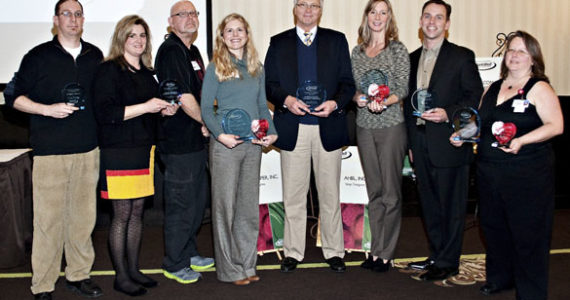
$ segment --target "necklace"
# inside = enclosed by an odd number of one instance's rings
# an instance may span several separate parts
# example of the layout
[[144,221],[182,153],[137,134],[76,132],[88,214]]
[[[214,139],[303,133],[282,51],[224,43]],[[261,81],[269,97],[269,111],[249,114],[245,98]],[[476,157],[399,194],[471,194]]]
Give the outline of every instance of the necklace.
[[513,86],[517,85],[522,81],[528,78],[525,76],[523,77],[522,77],[517,80],[513,83],[509,85],[507,85],[507,89],[510,90],[514,87]]

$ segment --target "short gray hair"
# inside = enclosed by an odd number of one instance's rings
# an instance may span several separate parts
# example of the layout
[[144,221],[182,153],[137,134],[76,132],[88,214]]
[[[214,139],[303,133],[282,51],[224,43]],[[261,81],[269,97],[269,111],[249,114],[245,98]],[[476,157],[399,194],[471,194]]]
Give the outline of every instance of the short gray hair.
[[[324,4],[324,0],[320,0],[320,1],[321,9]],[[298,2],[298,0],[294,0],[294,4],[295,6]]]

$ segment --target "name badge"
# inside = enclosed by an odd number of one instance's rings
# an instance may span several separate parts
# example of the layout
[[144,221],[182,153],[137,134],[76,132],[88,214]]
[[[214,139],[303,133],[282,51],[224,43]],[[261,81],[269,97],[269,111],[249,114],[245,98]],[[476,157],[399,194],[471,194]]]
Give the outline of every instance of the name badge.
[[513,112],[518,113],[524,113],[526,109],[527,108],[528,108],[530,101],[527,99],[517,99],[513,101],[512,107],[514,108]]
[[201,68],[199,64],[195,61],[191,61],[191,63],[193,67],[194,70],[197,71],[201,70]]

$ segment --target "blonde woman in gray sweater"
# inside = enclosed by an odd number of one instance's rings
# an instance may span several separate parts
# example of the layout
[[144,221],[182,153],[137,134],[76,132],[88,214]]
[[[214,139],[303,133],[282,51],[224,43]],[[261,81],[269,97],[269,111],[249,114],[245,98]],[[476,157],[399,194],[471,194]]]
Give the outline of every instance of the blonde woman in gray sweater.
[[[246,20],[239,14],[230,14],[224,18],[218,26],[213,59],[207,69],[203,83],[201,100],[202,118],[211,134],[210,147],[210,165],[212,177],[212,217],[217,279],[240,286],[259,281],[260,277],[256,273],[257,241],[259,226],[259,182],[261,155],[261,146],[268,147],[278,138],[266,102],[264,70],[251,39],[251,30]],[[244,110],[252,119],[266,120],[267,135],[263,136],[258,135],[250,141],[231,133],[224,132],[221,122],[227,113],[236,109]],[[217,110],[214,110],[214,101],[217,101]]]

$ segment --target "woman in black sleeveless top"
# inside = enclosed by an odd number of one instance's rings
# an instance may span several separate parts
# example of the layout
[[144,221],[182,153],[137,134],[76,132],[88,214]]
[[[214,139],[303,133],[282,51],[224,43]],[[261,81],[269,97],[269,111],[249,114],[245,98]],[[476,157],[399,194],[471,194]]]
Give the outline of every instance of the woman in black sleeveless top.
[[[480,203],[480,218],[487,245],[486,260],[487,283],[479,290],[486,296],[515,286],[518,299],[547,299],[548,263],[554,204],[554,157],[549,139],[563,132],[563,118],[558,98],[544,74],[544,64],[539,44],[532,36],[525,32],[517,31],[507,39],[507,51],[501,66],[501,79],[493,83],[484,94],[480,105],[481,127],[481,140],[478,147],[477,174]],[[512,127],[516,127],[516,134],[507,142],[509,133],[513,133]],[[462,143],[453,140],[455,134],[450,139],[452,144],[458,146]]]

